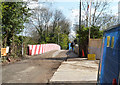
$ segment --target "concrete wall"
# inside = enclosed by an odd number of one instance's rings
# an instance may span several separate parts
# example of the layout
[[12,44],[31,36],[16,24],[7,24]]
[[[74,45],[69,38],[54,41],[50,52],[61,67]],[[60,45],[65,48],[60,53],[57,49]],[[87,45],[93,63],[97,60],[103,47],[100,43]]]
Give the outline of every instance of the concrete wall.
[[90,39],[89,43],[88,52],[90,54],[96,54],[96,59],[100,59],[101,51],[101,49],[102,39]]

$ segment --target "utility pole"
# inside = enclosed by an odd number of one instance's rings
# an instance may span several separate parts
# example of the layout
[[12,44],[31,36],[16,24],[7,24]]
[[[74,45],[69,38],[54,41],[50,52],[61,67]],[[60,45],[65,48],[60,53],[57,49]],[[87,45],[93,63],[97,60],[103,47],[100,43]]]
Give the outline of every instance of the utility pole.
[[58,46],[59,44],[59,32],[58,34]]
[[80,37],[81,25],[81,0],[80,0],[79,13],[79,57],[81,57],[80,44]]
[[[59,44],[59,31],[58,32],[58,46]],[[57,21],[57,29],[59,30],[59,26]]]
[[91,0],[90,1],[90,12],[89,23],[90,21],[89,28],[89,39],[90,41],[90,37],[91,25]]
[[118,24],[120,24],[120,0],[118,3]]

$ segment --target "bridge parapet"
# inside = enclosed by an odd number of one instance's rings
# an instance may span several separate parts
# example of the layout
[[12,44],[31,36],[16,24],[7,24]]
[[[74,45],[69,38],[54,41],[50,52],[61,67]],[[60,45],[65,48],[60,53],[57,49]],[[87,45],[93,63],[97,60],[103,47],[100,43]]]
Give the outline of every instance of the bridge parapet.
[[44,53],[49,51],[56,50],[60,50],[61,48],[59,45],[55,44],[42,44],[38,45],[28,45],[28,52],[29,50],[28,54],[31,55],[36,55]]

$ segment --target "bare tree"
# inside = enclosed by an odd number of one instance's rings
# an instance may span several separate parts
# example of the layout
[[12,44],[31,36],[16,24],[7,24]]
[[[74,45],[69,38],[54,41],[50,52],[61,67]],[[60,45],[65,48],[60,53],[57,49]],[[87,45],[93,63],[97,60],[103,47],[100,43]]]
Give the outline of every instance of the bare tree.
[[42,36],[44,36],[42,35],[46,36],[44,32],[46,32],[48,36],[48,25],[50,21],[50,20],[52,17],[52,13],[49,8],[43,7],[36,7],[38,8],[34,8],[32,11],[32,17],[30,19],[31,22],[34,27],[39,35],[41,41],[43,38]]
[[63,19],[58,23],[61,27],[61,32],[64,33],[69,34],[70,32],[70,28],[71,24],[68,19]]
[[82,8],[86,14],[85,13],[85,18],[86,16],[84,23],[85,21],[85,26],[86,26],[90,25],[91,22],[91,25],[97,26],[103,26],[107,24],[107,23],[110,24],[110,21],[115,20],[116,22],[116,18],[114,16],[110,16],[110,11],[106,9],[108,9],[110,5],[109,6],[110,2],[107,2],[97,1],[95,2],[91,2],[91,8],[92,12],[91,17],[91,21],[89,21],[90,16],[88,15],[90,15],[89,12],[90,7],[89,6],[89,2],[82,2]]
[[64,17],[61,11],[57,10],[55,10],[53,17],[53,35],[55,32],[55,28],[58,27],[58,22],[62,19],[64,19]]
[[60,25],[60,29],[61,33],[64,33],[69,34],[70,31],[69,27],[70,29],[70,23],[68,19],[66,19],[66,18],[62,13],[61,11],[57,10],[55,10],[53,17],[53,33],[55,33],[55,29],[58,28],[59,28]]
[[47,31],[47,37],[48,35],[48,26],[50,22],[52,17],[52,12],[48,9],[50,8],[45,9],[47,8],[44,8],[44,17],[43,18],[45,22],[45,27]]

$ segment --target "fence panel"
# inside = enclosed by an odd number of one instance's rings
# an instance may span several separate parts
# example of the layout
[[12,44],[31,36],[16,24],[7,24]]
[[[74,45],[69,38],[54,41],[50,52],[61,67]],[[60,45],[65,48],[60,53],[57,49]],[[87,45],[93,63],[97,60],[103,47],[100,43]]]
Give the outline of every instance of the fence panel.
[[[104,50],[102,58],[102,62],[101,65],[102,63],[101,70],[100,83],[112,83],[113,79],[116,79],[117,83],[119,78],[120,64],[120,26],[119,26],[117,27],[116,27],[107,31],[104,32],[105,41],[104,44]],[[110,38],[108,41],[108,37]]]

